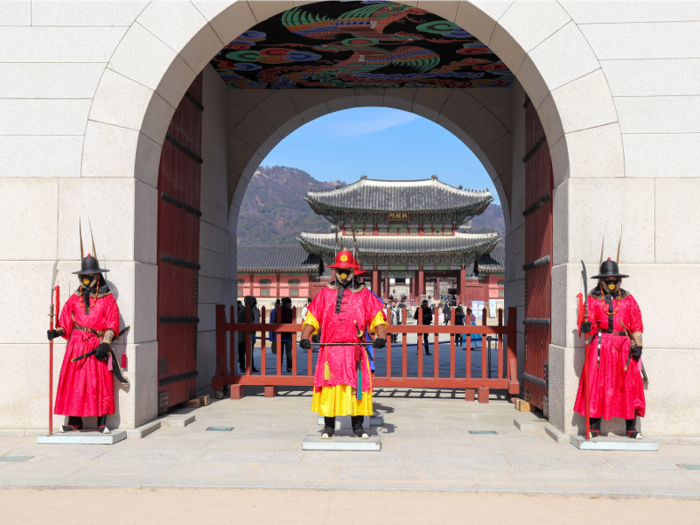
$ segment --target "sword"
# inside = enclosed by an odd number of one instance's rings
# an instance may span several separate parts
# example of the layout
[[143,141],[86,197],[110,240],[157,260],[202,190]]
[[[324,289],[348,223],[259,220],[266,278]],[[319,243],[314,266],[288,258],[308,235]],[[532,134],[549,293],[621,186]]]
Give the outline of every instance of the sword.
[[[629,330],[621,320],[621,323],[627,335],[630,340],[630,349],[627,360],[624,370],[627,372],[630,361],[632,354],[632,350],[633,346],[636,346]],[[643,378],[644,382],[648,383],[649,381],[643,363],[641,363],[641,371]]]
[[[97,348],[96,348],[91,351],[87,353],[81,355],[75,358],[71,359],[71,362],[75,362],[93,355],[96,353]],[[126,331],[130,329],[130,326],[127,326],[121,331],[119,333],[114,339],[113,341],[115,341],[119,339]]]

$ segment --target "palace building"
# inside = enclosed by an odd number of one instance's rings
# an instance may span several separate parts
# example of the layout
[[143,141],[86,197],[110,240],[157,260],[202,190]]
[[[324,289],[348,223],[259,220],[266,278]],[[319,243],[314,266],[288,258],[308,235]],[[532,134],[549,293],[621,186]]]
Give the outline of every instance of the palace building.
[[313,298],[333,278],[329,269],[319,276],[320,259],[329,264],[341,245],[352,250],[357,243],[365,284],[382,298],[408,296],[415,304],[424,297],[439,302],[441,296],[454,295],[460,303],[495,300],[500,308],[504,299],[505,251],[496,233],[479,234],[471,233],[471,218],[482,213],[493,199],[488,191],[473,191],[451,186],[441,182],[435,176],[430,179],[414,181],[380,181],[366,178],[339,189],[323,192],[309,192],[306,198],[313,210],[331,221],[330,233],[301,233],[298,246],[237,246],[238,296],[255,295],[263,304],[288,295],[295,302]]
[[[474,300],[467,293],[468,277],[475,277],[479,272],[479,260],[491,253],[501,239],[494,233],[477,234],[469,232],[469,227],[461,227],[473,217],[482,213],[493,200],[489,192],[466,190],[443,183],[435,176],[425,180],[407,181],[373,180],[363,176],[359,181],[344,187],[322,192],[309,192],[306,199],[314,211],[328,219],[333,224],[331,233],[302,233],[298,239],[306,251],[330,263],[341,246],[359,251],[359,261],[364,271],[371,272],[371,288],[376,294],[388,299],[397,283],[409,286],[407,296],[440,298],[440,281],[448,281],[460,301]],[[489,259],[485,264],[485,270],[493,268],[496,259]]]

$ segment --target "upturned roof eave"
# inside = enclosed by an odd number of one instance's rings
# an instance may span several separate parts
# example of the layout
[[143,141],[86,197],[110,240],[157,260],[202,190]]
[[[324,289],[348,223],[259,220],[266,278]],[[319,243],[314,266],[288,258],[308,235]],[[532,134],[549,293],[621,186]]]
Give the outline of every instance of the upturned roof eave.
[[[365,248],[360,251],[364,255],[376,255],[389,256],[393,255],[397,256],[410,255],[418,253],[427,254],[452,254],[461,253],[482,248],[491,248],[498,244],[502,239],[498,237],[495,237],[485,242],[458,249],[444,250],[424,250],[416,252],[410,252],[372,251]],[[337,248],[320,245],[305,239],[296,238],[310,253],[315,253],[306,247],[313,247],[319,250],[331,252],[335,252]],[[483,255],[489,252],[485,252]]]
[[[307,202],[312,203],[318,207],[333,210],[360,212],[389,213],[401,213],[399,212],[416,213],[412,210],[390,210],[363,208],[342,207],[333,205],[316,200],[308,196],[304,197]],[[488,197],[465,206],[449,208],[435,208],[418,213],[433,212],[450,212],[467,211],[470,209],[489,204],[495,200],[490,194]]]

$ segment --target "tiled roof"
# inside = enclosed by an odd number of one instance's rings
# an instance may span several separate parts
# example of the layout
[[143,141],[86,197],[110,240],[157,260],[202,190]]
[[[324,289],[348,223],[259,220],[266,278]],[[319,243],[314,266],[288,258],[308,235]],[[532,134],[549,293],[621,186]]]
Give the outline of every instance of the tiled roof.
[[319,261],[316,255],[308,253],[301,245],[291,246],[237,246],[237,269],[239,273],[254,271],[318,271]]
[[448,185],[435,178],[411,181],[388,181],[363,178],[357,182],[338,189],[318,192],[309,192],[305,200],[318,205],[338,209],[367,210],[377,211],[452,210],[484,206],[494,200],[488,190],[481,191],[465,190]]
[[505,248],[503,244],[499,243],[488,253],[479,258],[477,264],[480,273],[505,273]]
[[[357,242],[360,253],[389,254],[405,254],[426,253],[457,252],[478,246],[491,244],[499,240],[497,233],[477,234],[469,234],[457,233],[451,236],[357,236]],[[301,244],[333,251],[336,247],[334,234],[302,233],[298,239]],[[352,247],[352,239],[344,238],[346,247]]]

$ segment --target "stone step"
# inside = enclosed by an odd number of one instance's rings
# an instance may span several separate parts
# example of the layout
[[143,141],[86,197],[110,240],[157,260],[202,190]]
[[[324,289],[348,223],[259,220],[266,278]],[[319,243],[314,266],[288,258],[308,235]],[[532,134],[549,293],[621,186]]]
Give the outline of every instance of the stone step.
[[192,414],[183,415],[177,414],[172,414],[165,417],[161,419],[161,424],[163,428],[183,428],[195,421],[196,416]]
[[63,433],[55,433],[51,435],[37,436],[37,444],[70,444],[93,445],[113,445],[127,438],[127,432],[123,430],[114,430],[109,434],[103,434],[94,430],[84,430],[75,432]]
[[331,439],[321,439],[321,432],[307,435],[302,442],[302,450],[309,451],[381,451],[381,439],[377,434],[376,430],[372,429],[368,429],[369,439],[364,439],[358,438],[350,430],[340,429]]
[[640,440],[619,436],[603,436],[590,440],[586,441],[583,436],[575,435],[570,437],[572,445],[581,450],[614,451],[658,451],[659,444],[655,441],[645,438]]
[[524,417],[520,418],[514,418],[513,422],[516,427],[521,431],[545,431],[545,426],[549,423],[547,419],[539,419],[531,417]]
[[[368,428],[371,426],[380,426],[384,423],[382,414],[375,414],[372,416],[364,416],[363,427]],[[351,423],[350,416],[337,416],[336,419],[336,430],[343,429],[351,429]],[[319,416],[317,421],[318,425],[324,425],[324,416]]]

